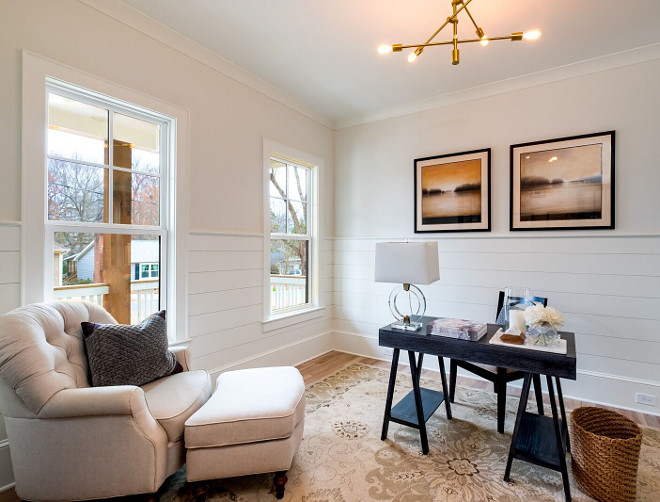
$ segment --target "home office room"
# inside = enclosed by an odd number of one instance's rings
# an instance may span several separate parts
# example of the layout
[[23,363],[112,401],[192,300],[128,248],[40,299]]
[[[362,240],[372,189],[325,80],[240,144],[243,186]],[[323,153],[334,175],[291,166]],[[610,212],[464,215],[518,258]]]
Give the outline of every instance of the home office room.
[[435,0],[313,4],[295,0],[238,2],[123,0],[0,0],[1,117],[0,262],[0,500],[89,500],[120,497],[150,500],[432,501],[453,500],[656,500],[660,495],[660,344],[660,235],[656,138],[660,125],[660,40],[657,2],[525,2],[521,0]]

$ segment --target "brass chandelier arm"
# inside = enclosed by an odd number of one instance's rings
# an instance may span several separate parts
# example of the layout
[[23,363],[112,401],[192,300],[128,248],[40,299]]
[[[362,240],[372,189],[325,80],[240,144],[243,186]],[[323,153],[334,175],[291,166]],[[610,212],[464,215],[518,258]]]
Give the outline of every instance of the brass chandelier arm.
[[466,0],[462,3],[461,7],[456,10],[457,11],[451,15],[453,16],[448,17],[446,21],[432,34],[427,41],[423,44],[417,46],[425,46],[429,44],[442,30],[446,26],[450,23],[454,23],[458,14],[464,9],[466,9],[467,5],[473,0]]
[[477,35],[479,39],[483,39],[485,35],[483,29],[479,27],[470,12],[466,7],[465,10],[473,24],[476,30]]
[[[486,37],[482,39],[462,39],[457,40],[457,44],[466,43],[481,42],[485,40],[490,41],[505,40],[518,41],[522,40],[522,33],[514,33],[508,36]],[[404,49],[424,47],[447,45],[452,45],[455,40],[450,40],[448,41],[406,45],[400,44],[395,44],[395,51],[399,51]]]
[[[456,6],[456,2],[459,0],[453,0],[452,4],[454,13],[453,28],[453,39],[452,62],[454,65],[459,63],[458,37],[458,20],[456,16],[458,13]],[[466,9],[465,5],[462,6]]]

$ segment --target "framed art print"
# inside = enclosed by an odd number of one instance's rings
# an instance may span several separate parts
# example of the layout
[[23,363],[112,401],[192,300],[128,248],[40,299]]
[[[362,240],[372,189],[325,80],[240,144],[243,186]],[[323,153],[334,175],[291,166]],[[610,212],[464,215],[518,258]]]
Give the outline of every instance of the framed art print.
[[415,225],[414,229],[416,233],[433,232],[490,231],[490,148],[472,151],[415,159]]
[[614,229],[614,173],[615,131],[513,145],[510,148],[511,187],[510,194],[510,230],[597,229]]

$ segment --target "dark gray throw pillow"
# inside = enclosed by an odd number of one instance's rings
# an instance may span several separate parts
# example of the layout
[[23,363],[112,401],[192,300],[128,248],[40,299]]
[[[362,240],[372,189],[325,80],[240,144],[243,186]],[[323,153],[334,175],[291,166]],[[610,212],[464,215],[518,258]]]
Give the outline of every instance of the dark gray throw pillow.
[[81,322],[93,386],[134,385],[139,386],[165,376],[182,371],[181,367],[172,353],[168,349],[168,341],[166,329],[165,310],[152,315],[137,325],[103,324],[88,322]]

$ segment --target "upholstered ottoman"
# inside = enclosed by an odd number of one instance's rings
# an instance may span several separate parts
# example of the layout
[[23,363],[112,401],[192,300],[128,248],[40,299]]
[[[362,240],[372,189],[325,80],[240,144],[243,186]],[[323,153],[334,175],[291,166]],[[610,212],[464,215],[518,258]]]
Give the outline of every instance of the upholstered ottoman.
[[218,377],[215,391],[209,400],[185,422],[185,437],[187,476],[189,482],[275,472],[276,497],[282,499],[287,478],[285,473],[289,469],[302,439],[305,412],[304,381],[299,371],[293,367],[268,367],[225,372]]

